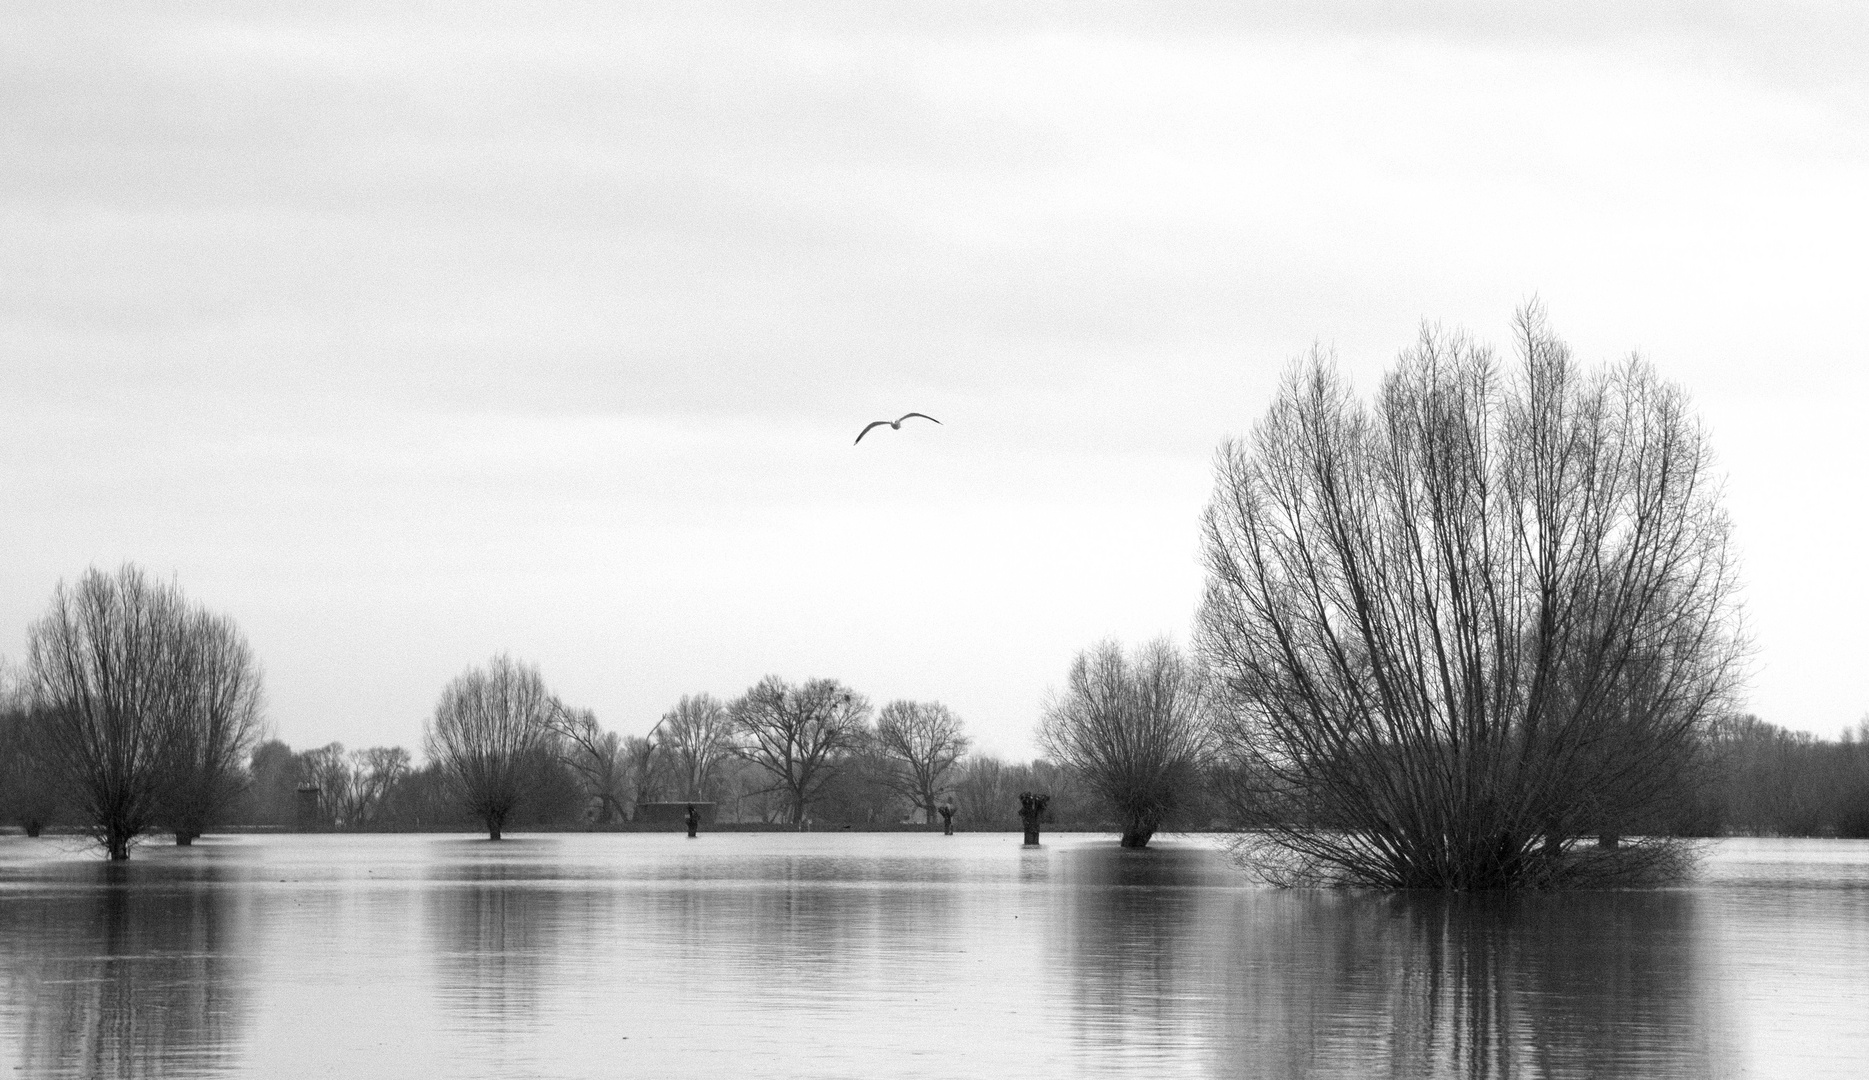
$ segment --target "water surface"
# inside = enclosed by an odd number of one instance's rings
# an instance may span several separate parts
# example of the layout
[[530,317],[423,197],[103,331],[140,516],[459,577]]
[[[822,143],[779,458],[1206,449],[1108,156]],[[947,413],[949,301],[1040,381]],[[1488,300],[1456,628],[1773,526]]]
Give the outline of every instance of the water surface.
[[0,837],[0,1071],[35,1076],[656,1077],[1257,1076],[1855,1076],[1869,1069],[1869,842],[1728,840],[1712,846],[1699,880],[1684,889],[1502,898],[1280,891],[1253,886],[1207,838],[1166,838],[1144,853],[1119,850],[1112,837],[1061,836],[1032,851],[1015,835],[831,834],[552,834],[500,841],[436,835],[208,837],[191,848],[145,846],[128,865],[110,865],[62,840]]

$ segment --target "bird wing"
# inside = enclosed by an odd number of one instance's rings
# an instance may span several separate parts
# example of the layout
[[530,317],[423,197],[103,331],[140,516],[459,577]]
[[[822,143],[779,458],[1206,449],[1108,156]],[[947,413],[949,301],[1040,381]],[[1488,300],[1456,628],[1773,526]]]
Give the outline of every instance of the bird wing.
[[904,420],[913,417],[928,419],[940,425],[941,422],[930,416],[916,412],[911,412],[904,415],[895,422],[898,424]]
[[891,422],[878,420],[870,423],[862,430],[853,442],[853,446],[860,442],[863,437],[871,430],[879,426],[886,426]]

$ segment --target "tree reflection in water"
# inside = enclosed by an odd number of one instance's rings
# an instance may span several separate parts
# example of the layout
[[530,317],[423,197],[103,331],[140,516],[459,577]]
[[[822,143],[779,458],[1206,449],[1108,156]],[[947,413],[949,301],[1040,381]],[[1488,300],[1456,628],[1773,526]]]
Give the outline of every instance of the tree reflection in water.
[[468,850],[485,856],[440,863],[438,876],[425,888],[441,1021],[451,1038],[499,1074],[502,1066],[535,1067],[541,1050],[537,1044],[548,1026],[542,988],[551,982],[565,919],[566,882],[555,880],[548,866],[513,856],[516,846],[534,841],[508,839],[495,851],[479,840]]
[[1740,1058],[1705,959],[1697,953],[1695,897],[1678,891],[1495,896],[1397,895],[1245,889],[1216,874],[1212,853],[1189,849],[1123,851],[1113,846],[1076,851],[1062,871],[1073,886],[1056,894],[1070,907],[1055,929],[1053,977],[1069,984],[1080,1071],[1224,1076],[1417,1077],[1717,1076]]
[[211,1075],[234,1070],[246,1018],[246,965],[235,962],[229,943],[238,939],[236,918],[212,853],[203,848],[198,856],[166,863],[69,862],[55,865],[57,888],[8,898],[0,907],[0,997],[16,1011],[8,1026],[17,1032],[18,1075],[41,1077],[142,1077]]
[[1214,991],[1197,932],[1202,925],[1226,926],[1225,914],[1214,909],[1239,893],[1238,880],[1215,869],[1215,852],[1163,844],[1149,849],[1125,849],[1114,844],[1063,850],[1057,856],[1054,894],[1067,909],[1053,927],[1060,949],[1053,976],[1070,984],[1075,1006],[1065,1011],[1082,1070],[1142,1075],[1200,1075],[1207,1069],[1198,1061],[1225,1004]]
[[1391,980],[1393,1073],[1415,1075],[1431,1072],[1472,1077],[1619,1075],[1703,1077],[1714,1075],[1738,1055],[1717,1043],[1723,1026],[1711,1023],[1717,1010],[1696,949],[1694,897],[1678,892],[1607,892],[1518,896],[1403,896],[1389,902],[1402,957]]

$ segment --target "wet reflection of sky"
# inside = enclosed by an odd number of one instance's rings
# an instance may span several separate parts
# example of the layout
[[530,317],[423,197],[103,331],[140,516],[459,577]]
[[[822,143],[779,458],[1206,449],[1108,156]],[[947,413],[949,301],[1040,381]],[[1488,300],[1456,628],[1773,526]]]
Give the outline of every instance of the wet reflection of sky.
[[1121,851],[1109,839],[1068,836],[1022,851],[1013,835],[544,835],[493,843],[446,836],[209,837],[191,850],[148,846],[127,866],[108,866],[58,841],[0,838],[0,1066],[32,1076],[875,1076],[1602,1076],[1847,1075],[1869,1058],[1858,987],[1869,962],[1869,843],[1729,840],[1714,848],[1696,885],[1668,891],[1507,898],[1283,892],[1253,887],[1206,841],[1168,838],[1146,853]]

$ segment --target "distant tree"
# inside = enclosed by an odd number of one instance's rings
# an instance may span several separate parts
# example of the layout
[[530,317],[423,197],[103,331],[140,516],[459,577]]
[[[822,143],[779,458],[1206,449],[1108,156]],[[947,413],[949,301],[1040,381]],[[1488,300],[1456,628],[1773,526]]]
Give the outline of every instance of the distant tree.
[[1697,793],[1706,820],[1691,832],[1714,835],[1869,837],[1869,746],[1857,741],[1848,730],[1839,742],[1820,739],[1809,733],[1789,731],[1748,714],[1725,719],[1715,729],[1712,749],[1718,765],[1713,780]]
[[424,735],[428,758],[439,765],[463,806],[484,823],[491,840],[499,840],[504,823],[526,793],[526,781],[536,775],[535,751],[546,749],[553,732],[549,724],[554,702],[536,668],[503,654],[493,658],[484,668],[470,669],[447,685]]
[[35,709],[23,692],[14,693],[0,687],[0,819],[18,824],[33,838],[60,813],[64,802],[63,775],[53,755],[51,736],[52,717],[43,709]]
[[296,756],[285,742],[274,739],[260,742],[249,755],[248,770],[250,781],[240,800],[240,819],[248,824],[282,827],[292,826],[296,821],[296,787],[299,781]]
[[1018,769],[992,756],[976,754],[970,756],[959,768],[953,787],[956,801],[956,823],[971,829],[1008,829],[1018,826],[1018,791],[1032,789]]
[[431,762],[404,775],[386,794],[379,818],[381,828],[406,830],[455,829],[478,824],[468,814],[454,792],[452,783],[437,764]]
[[188,613],[183,625],[182,698],[162,759],[158,815],[172,829],[177,844],[188,845],[207,828],[244,787],[247,777],[243,766],[259,737],[263,699],[260,668],[243,633],[227,618],[198,610]]
[[683,695],[674,708],[664,714],[658,727],[662,737],[661,749],[669,758],[677,780],[677,797],[684,800],[702,801],[712,799],[711,786],[721,763],[732,753],[733,725],[727,707],[710,694]]
[[1193,666],[1166,640],[1156,640],[1127,655],[1119,644],[1107,641],[1077,656],[1070,670],[1066,689],[1046,704],[1038,738],[1047,755],[1075,771],[1116,812],[1124,847],[1143,847],[1172,814],[1187,801],[1200,780],[1200,771],[1211,745],[1211,726],[1203,680]]
[[[1045,823],[1091,825],[1120,830],[1120,823],[1114,817],[1112,804],[1097,790],[1089,786],[1082,775],[1072,767],[1041,757],[1015,768],[1018,790],[1044,793],[1050,796],[1044,819]],[[1017,821],[1016,792],[1013,819]]]
[[720,821],[755,822],[771,824],[785,820],[790,811],[789,796],[774,787],[770,773],[752,762],[736,755],[724,760],[716,771],[715,786],[720,805],[717,809]]
[[737,735],[736,752],[765,771],[773,788],[785,794],[791,823],[802,826],[822,786],[838,771],[845,756],[858,746],[866,729],[870,708],[866,699],[834,680],[816,678],[795,686],[775,676],[765,677],[729,707]]
[[1428,328],[1385,378],[1372,406],[1359,402],[1331,359],[1317,353],[1290,373],[1250,440],[1224,445],[1204,526],[1208,583],[1201,618],[1202,651],[1226,688],[1229,747],[1262,775],[1279,807],[1261,866],[1301,880],[1388,887],[1479,889],[1590,880],[1621,869],[1644,877],[1679,863],[1659,844],[1617,859],[1564,858],[1571,837],[1595,833],[1610,840],[1664,814],[1701,777],[1709,726],[1726,711],[1742,672],[1734,561],[1709,442],[1682,393],[1637,359],[1594,375],[1580,370],[1533,304],[1517,316],[1518,363],[1509,371],[1467,338]]
[[1019,793],[1027,791],[1050,795],[1043,821],[1047,823],[1111,826],[1109,805],[1096,793],[1087,789],[1081,778],[1071,770],[1043,758],[1026,763],[1009,763],[987,755],[973,754],[956,766],[952,786],[957,825],[972,830],[1015,830],[1021,828]]
[[668,758],[655,731],[646,736],[627,736],[622,739],[619,753],[624,766],[624,780],[627,799],[632,809],[642,803],[662,801],[670,782]]
[[579,772],[568,764],[561,752],[545,744],[529,753],[523,767],[522,795],[509,822],[515,825],[575,825],[587,821],[590,800],[586,786]]
[[837,769],[819,786],[813,805],[813,818],[828,823],[859,825],[894,824],[905,820],[913,806],[897,786],[896,763],[883,754],[873,732],[861,731],[839,760]]
[[393,791],[412,771],[411,755],[405,748],[380,746],[351,752],[344,757],[343,764],[348,773],[338,808],[338,816],[345,828],[356,829],[380,828],[388,823],[389,800]]
[[[318,826],[326,828],[341,828],[346,824],[345,811],[353,802],[352,788],[355,780],[349,754],[342,743],[334,742],[321,747],[299,752],[295,756],[295,775],[298,783],[317,789]],[[297,822],[296,802],[292,819]]]
[[594,807],[597,823],[604,824],[625,819],[630,796],[628,747],[616,732],[603,729],[590,709],[572,709],[560,705],[553,709],[549,723],[557,738],[557,746],[562,760],[581,780],[586,803]]
[[47,711],[50,754],[68,779],[77,811],[112,861],[127,860],[132,842],[159,821],[164,764],[169,761],[191,697],[186,605],[178,589],[154,581],[132,564],[111,575],[90,569],[73,585],[58,583],[48,613],[28,630],[28,676],[35,705]]
[[970,740],[962,733],[962,721],[946,706],[937,702],[922,703],[898,700],[885,705],[878,717],[875,731],[876,744],[887,765],[884,780],[922,812],[924,824],[935,824],[937,799],[947,791],[951,772],[966,750]]

